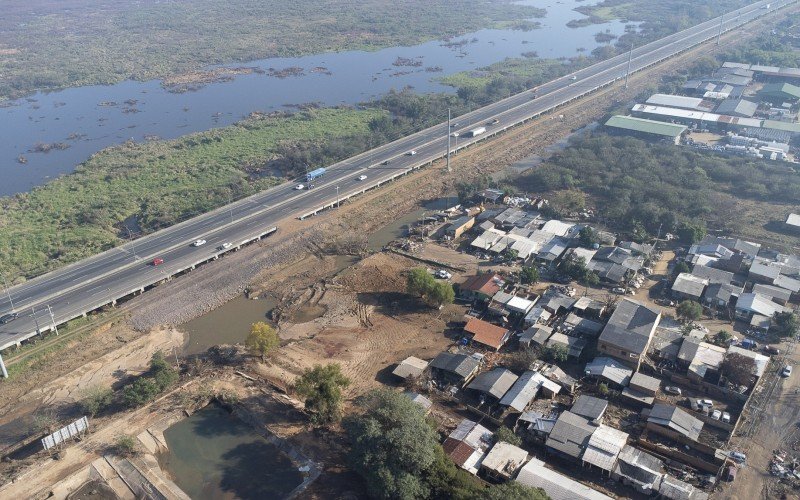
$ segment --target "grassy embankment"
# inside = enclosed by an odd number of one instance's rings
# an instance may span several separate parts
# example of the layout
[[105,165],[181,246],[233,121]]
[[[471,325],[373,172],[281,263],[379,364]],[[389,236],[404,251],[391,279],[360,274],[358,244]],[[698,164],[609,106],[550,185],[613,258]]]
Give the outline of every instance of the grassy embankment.
[[302,2],[287,2],[280,0],[197,0],[189,2],[156,2],[132,3],[126,0],[110,0],[102,5],[86,0],[46,0],[39,2],[12,2],[4,7],[0,22],[0,100],[38,90],[46,90],[93,84],[111,84],[127,79],[147,80],[198,69],[207,65],[250,61],[275,56],[292,56],[331,51],[362,49],[369,50],[398,45],[412,45],[423,41],[458,35],[488,27],[512,27],[530,29],[535,26],[523,19],[544,16],[544,10],[500,0],[427,0],[423,2],[386,2],[382,0],[362,0],[355,2],[336,0],[306,0]]
[[306,111],[290,116],[254,116],[232,126],[186,136],[176,140],[121,145],[97,153],[70,175],[64,176],[29,192],[0,199],[0,273],[10,280],[39,274],[117,245],[122,241],[119,223],[135,214],[144,230],[151,231],[277,183],[278,179],[267,175],[263,167],[277,156],[276,151],[296,142],[321,143],[339,137],[368,134],[370,121],[385,114],[379,110],[323,109]]

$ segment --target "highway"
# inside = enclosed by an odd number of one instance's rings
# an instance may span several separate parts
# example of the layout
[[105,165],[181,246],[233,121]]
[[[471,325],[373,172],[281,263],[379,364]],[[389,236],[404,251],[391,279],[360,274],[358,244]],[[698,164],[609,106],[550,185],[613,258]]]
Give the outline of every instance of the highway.
[[[315,189],[295,190],[296,182],[281,185],[38,277],[3,291],[0,301],[0,317],[15,310],[19,317],[0,327],[0,351],[42,332],[110,303],[235,249],[241,244],[258,239],[270,233],[280,220],[290,217],[308,217],[345,199],[381,185],[447,155],[448,126],[445,122],[330,166],[326,175],[314,181]],[[798,0],[778,2],[758,2],[720,17],[634,49],[538,87],[535,92],[527,91],[453,119],[453,131],[458,132],[458,149],[497,134],[624,78],[630,65],[630,72],[639,71],[717,36],[720,31],[728,31]],[[466,133],[477,126],[485,126],[488,132],[473,138],[465,137]],[[194,247],[191,243],[200,237],[208,241],[204,246]],[[231,249],[220,249],[225,241],[233,244]],[[163,259],[163,265],[152,265],[154,258]],[[367,180],[358,181],[359,175],[367,175]],[[762,8],[770,3],[771,9]]]

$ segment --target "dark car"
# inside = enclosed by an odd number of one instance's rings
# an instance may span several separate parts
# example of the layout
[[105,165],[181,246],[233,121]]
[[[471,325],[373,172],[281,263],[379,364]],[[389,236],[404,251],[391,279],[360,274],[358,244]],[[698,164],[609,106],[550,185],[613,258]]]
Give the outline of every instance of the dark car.
[[0,324],[6,324],[18,318],[19,314],[15,312],[11,312],[13,313],[6,314],[0,317]]

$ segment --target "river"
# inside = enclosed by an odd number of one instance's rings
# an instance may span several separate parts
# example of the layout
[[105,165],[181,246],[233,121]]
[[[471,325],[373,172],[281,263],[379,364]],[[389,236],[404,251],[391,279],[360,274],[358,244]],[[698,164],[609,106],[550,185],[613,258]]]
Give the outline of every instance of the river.
[[[548,9],[546,17],[536,20],[542,27],[531,31],[484,29],[445,42],[433,41],[413,46],[389,48],[373,52],[355,51],[319,54],[293,58],[271,58],[238,65],[259,68],[265,71],[235,77],[232,81],[209,84],[193,92],[172,93],[164,89],[158,80],[144,82],[126,81],[111,86],[88,86],[47,93],[38,93],[0,110],[0,192],[1,196],[27,191],[57,176],[71,172],[76,166],[101,149],[129,140],[142,141],[150,137],[170,139],[190,133],[228,125],[255,111],[291,110],[293,105],[311,103],[326,105],[355,104],[375,98],[391,90],[411,86],[418,92],[453,92],[453,88],[440,84],[438,77],[478,68],[532,51],[544,58],[573,57],[598,47],[593,35],[605,29],[616,35],[624,33],[624,23],[618,21],[580,28],[568,28],[565,23],[583,16],[572,9],[592,2],[577,0],[525,0],[521,3]],[[298,74],[281,78],[269,74],[271,69],[303,68]],[[52,149],[48,152],[31,152],[35,144],[58,144],[67,149]],[[420,66],[395,66],[399,58],[420,62]],[[27,163],[17,162],[21,155]]]

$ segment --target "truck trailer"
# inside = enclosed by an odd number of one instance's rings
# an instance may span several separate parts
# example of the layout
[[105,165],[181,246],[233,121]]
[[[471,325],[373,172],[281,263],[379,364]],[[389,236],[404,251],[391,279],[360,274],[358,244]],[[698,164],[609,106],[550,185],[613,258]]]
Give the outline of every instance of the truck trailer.
[[482,134],[486,132],[486,127],[481,126],[483,127],[478,127],[471,130],[466,134],[470,137],[475,137]]
[[325,167],[321,167],[307,173],[306,178],[307,182],[310,182],[324,175],[326,171]]

